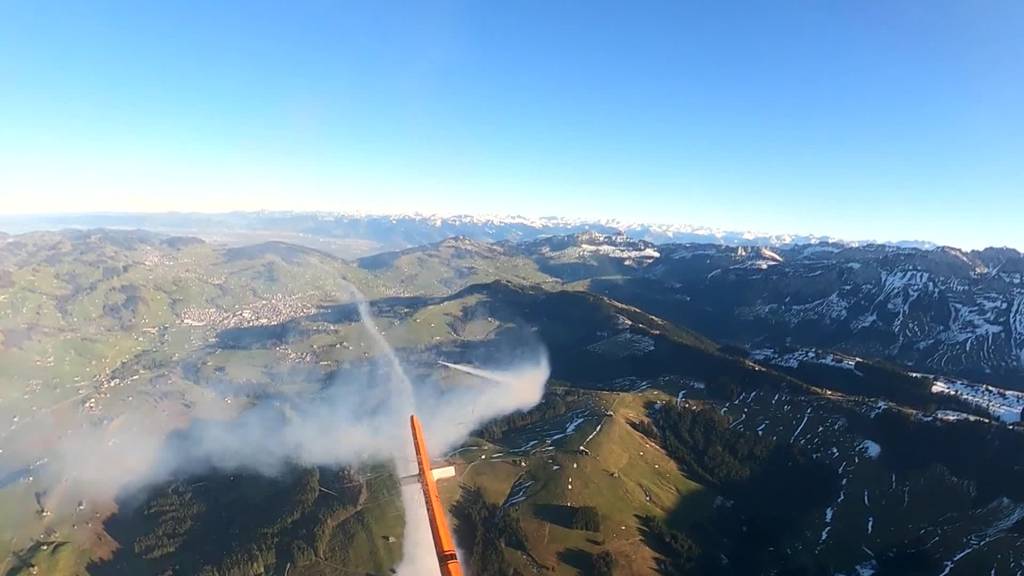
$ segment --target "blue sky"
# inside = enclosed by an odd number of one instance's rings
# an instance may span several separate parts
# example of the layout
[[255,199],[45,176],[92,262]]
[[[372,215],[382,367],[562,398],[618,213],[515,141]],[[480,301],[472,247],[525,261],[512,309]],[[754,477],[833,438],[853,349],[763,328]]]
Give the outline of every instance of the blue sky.
[[275,209],[389,212],[490,213],[603,217],[762,231],[827,234],[854,239],[927,239],[960,246],[1009,245],[1024,249],[1024,5],[1015,1],[757,2],[298,2],[61,2],[6,0],[0,7],[0,212]]

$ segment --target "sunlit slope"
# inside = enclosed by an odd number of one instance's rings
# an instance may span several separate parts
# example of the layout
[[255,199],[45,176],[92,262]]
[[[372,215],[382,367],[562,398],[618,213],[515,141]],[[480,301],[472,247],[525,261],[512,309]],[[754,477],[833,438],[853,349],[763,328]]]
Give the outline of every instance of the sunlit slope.
[[537,263],[505,245],[475,241],[462,237],[454,237],[436,243],[396,252],[389,252],[363,258],[357,261],[360,267],[373,273],[387,284],[389,293],[396,295],[446,295],[471,285],[496,280],[507,280],[522,283],[555,284],[557,280],[541,271]]
[[[86,501],[69,486],[45,484],[47,450],[85,424],[115,425],[127,414],[137,421],[151,420],[156,427],[173,425],[188,413],[203,414],[206,404],[224,413],[225,399],[207,387],[212,378],[203,376],[205,362],[211,375],[217,370],[216,339],[228,330],[278,325],[319,310],[321,306],[353,298],[346,281],[374,296],[381,286],[361,270],[319,252],[275,243],[231,250],[187,238],[170,238],[142,232],[112,231],[69,231],[8,237],[0,246],[0,405],[0,517],[0,553],[29,548],[33,540],[71,541],[74,546],[36,546],[36,551],[55,557],[81,556],[82,550],[107,548],[99,529],[100,519],[112,509],[109,503]],[[254,371],[253,363],[239,357],[228,364]],[[245,381],[245,375],[215,374],[220,381]],[[260,362],[287,366],[284,355]]]
[[[653,553],[643,540],[638,516],[666,518],[680,508],[688,517],[709,513],[712,494],[684,476],[662,450],[627,425],[633,402],[631,397],[616,403],[617,398],[605,397],[605,401],[613,405],[612,415],[593,420],[565,440],[564,449],[531,463],[527,476],[536,483],[531,496],[519,505],[532,554],[542,563],[555,568],[555,573],[574,574],[577,569],[572,563],[571,551],[582,550],[592,553],[609,550],[620,560],[623,574],[651,574],[654,568]],[[601,530],[597,532],[577,530],[564,523],[566,507],[595,507],[600,515]],[[578,449],[584,442],[586,453]]]
[[[351,282],[372,296],[380,292],[380,284],[359,269],[312,250],[272,243],[241,249],[223,250],[192,239],[164,238],[140,232],[87,231],[20,235],[0,245],[3,267],[0,276],[0,361],[5,367],[0,384],[0,394],[22,389],[15,380],[46,394],[60,396],[60,391],[102,377],[130,358],[157,349],[180,349],[201,345],[218,331],[229,327],[278,324],[296,316],[310,314],[320,305],[351,297],[342,281]],[[40,398],[38,410],[57,398]]]

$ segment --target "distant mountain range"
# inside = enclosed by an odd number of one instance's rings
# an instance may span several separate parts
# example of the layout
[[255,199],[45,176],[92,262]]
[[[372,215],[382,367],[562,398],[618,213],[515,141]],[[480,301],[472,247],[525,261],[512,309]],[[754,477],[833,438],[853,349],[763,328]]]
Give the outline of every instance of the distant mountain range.
[[[399,294],[413,292],[443,294],[475,282],[499,277],[526,283],[585,282],[591,290],[640,307],[722,341],[759,346],[797,345],[834,347],[847,352],[900,361],[921,370],[997,382],[1021,389],[1024,372],[1024,255],[1013,249],[960,250],[947,247],[849,243],[827,238],[758,236],[679,227],[632,226],[560,219],[405,216],[368,216],[314,213],[233,213],[225,214],[120,214],[65,216],[17,220],[21,226],[139,228],[196,235],[238,245],[281,239],[358,261],[359,266],[386,279],[386,293]],[[10,218],[0,220],[0,228],[17,231]]]
[[[319,247],[346,257],[358,257],[435,242],[454,236],[461,236],[480,241],[526,241],[548,236],[573,234],[590,231],[605,234],[625,234],[630,237],[655,243],[705,243],[723,245],[786,246],[827,242],[860,245],[868,243],[815,235],[771,234],[731,231],[681,224],[628,223],[615,220],[590,220],[553,217],[531,218],[512,216],[365,215],[338,213],[260,212],[233,212],[224,214],[172,213],[145,214],[125,213],[20,216],[0,216],[0,231],[15,232],[47,229],[80,228],[138,228],[163,232],[196,234],[211,239],[250,243],[259,237],[272,238]],[[936,246],[930,242],[906,241],[888,243],[895,246],[927,248]]]
[[[490,269],[517,270],[515,278],[525,278],[523,260],[535,262],[538,273],[628,303],[722,341],[749,346],[805,346],[832,347],[852,353],[899,361],[922,371],[954,374],[1024,389],[1024,255],[1013,249],[960,250],[946,247],[925,249],[875,244],[859,246],[833,242],[779,246],[730,246],[706,243],[654,243],[618,234],[592,232],[486,245],[461,237],[360,261],[361,265],[380,274],[384,265],[405,271],[397,286],[422,286],[420,275],[439,280],[435,270],[442,266],[468,271]],[[441,285],[445,289],[456,287],[451,282]]]

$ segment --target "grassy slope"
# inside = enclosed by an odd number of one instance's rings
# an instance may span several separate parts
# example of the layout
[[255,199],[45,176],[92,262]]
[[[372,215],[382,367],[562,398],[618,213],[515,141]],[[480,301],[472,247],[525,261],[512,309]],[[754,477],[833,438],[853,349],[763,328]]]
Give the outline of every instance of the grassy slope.
[[[0,383],[0,450],[0,473],[11,474],[33,463],[49,442],[91,417],[82,408],[91,397],[99,400],[100,415],[111,420],[128,411],[166,410],[160,398],[186,398],[204,392],[182,375],[182,367],[210,341],[220,325],[188,325],[184,320],[187,309],[207,310],[222,317],[271,302],[264,316],[283,318],[349,297],[339,278],[354,283],[371,296],[382,293],[382,284],[360,269],[319,252],[274,244],[233,251],[197,242],[175,247],[145,232],[80,232],[28,234],[4,244],[0,253]],[[59,502],[54,491],[29,471],[0,488],[0,556],[7,557],[9,549],[20,549],[47,529],[74,541],[91,541],[75,535],[86,529],[73,512],[77,498]],[[277,355],[260,355],[245,362],[229,362],[230,350],[222,357],[213,356],[207,368],[230,364],[232,372],[223,376],[237,380],[265,378],[264,368],[281,362]],[[32,493],[45,492],[53,517],[40,518]],[[53,550],[34,549],[43,558],[56,555]],[[48,424],[51,420],[69,427],[66,431]],[[61,559],[72,553],[60,548]]]
[[454,238],[437,243],[396,252],[384,253],[358,260],[359,265],[384,281],[392,295],[447,295],[471,285],[500,279],[519,283],[540,284],[557,284],[557,280],[540,271],[537,264],[528,258],[506,252],[499,245]]
[[[625,574],[650,574],[654,565],[653,554],[641,538],[637,514],[663,518],[673,513],[673,521],[682,524],[709,512],[713,494],[682,475],[672,460],[658,447],[630,427],[628,422],[644,415],[643,403],[669,398],[656,390],[643,395],[593,392],[594,397],[614,415],[592,420],[559,442],[556,450],[537,453],[523,458],[524,467],[515,456],[497,460],[479,459],[477,452],[462,473],[460,482],[480,488],[490,501],[503,503],[516,480],[522,476],[534,482],[527,499],[518,505],[521,520],[528,537],[529,549],[536,560],[555,574],[576,574],[577,570],[567,552],[576,549],[595,553],[603,549],[611,549],[620,560]],[[599,534],[569,529],[550,519],[551,505],[594,506],[600,511],[603,531]],[[514,551],[509,551],[509,557],[525,572],[533,562]],[[598,423],[601,429],[586,443],[589,455],[580,454],[577,449],[597,428]],[[444,497],[452,502],[456,497],[450,485]]]

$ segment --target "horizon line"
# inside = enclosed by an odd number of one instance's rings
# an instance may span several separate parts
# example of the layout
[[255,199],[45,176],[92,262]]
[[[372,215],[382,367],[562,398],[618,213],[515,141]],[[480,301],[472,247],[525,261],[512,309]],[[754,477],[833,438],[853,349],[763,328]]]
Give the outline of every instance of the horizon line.
[[[755,245],[757,239],[774,240],[776,245],[824,244],[833,243],[859,246],[872,245],[920,245],[916,246],[901,246],[922,249],[951,248],[968,252],[982,251],[988,249],[1009,249],[1024,253],[1021,249],[1007,245],[988,245],[976,248],[966,248],[930,240],[916,239],[889,240],[863,239],[854,240],[831,235],[803,232],[770,232],[716,227],[679,222],[656,222],[633,218],[589,217],[574,217],[550,214],[538,216],[508,213],[434,212],[410,211],[334,210],[321,209],[309,210],[279,209],[236,209],[232,210],[129,210],[125,211],[111,210],[48,212],[0,212],[0,222],[51,218],[58,219],[81,217],[104,217],[203,216],[210,217],[235,215],[252,216],[283,214],[301,216],[326,216],[360,218],[393,218],[453,220],[463,218],[490,221],[506,221],[530,224],[531,221],[581,225],[593,224],[614,228],[628,236],[620,226],[665,229],[665,233],[681,233],[702,234],[719,238],[729,235],[737,235]],[[26,232],[46,230],[45,227]],[[83,227],[71,225],[70,229]]]

